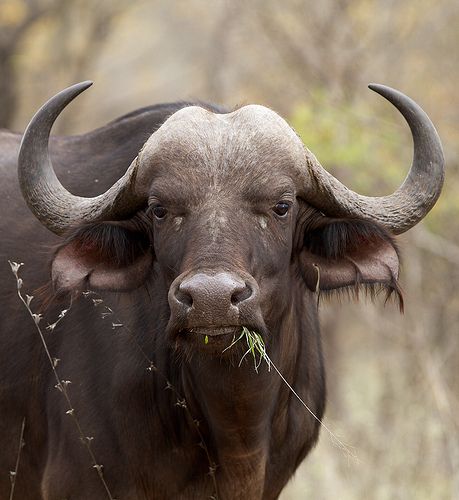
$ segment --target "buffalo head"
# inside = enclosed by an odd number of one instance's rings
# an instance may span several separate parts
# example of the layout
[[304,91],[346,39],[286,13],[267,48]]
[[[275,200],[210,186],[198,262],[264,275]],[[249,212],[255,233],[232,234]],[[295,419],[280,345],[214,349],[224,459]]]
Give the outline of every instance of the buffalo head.
[[438,198],[443,182],[443,154],[439,138],[427,115],[409,98],[390,88],[378,85],[370,86],[397,107],[410,125],[414,142],[414,160],[408,175],[401,187],[387,197],[366,197],[353,192],[324,170],[288,124],[276,113],[262,106],[248,105],[227,114],[216,114],[197,106],[185,107],[171,116],[149,138],[122,178],[106,192],[94,198],[82,198],[71,194],[61,185],[54,172],[48,152],[48,140],[52,125],[65,106],[91,84],[83,83],[69,88],[52,98],[33,118],[24,136],[19,158],[19,178],[24,197],[35,216],[52,231],[65,237],[53,260],[52,275],[56,289],[71,292],[88,288],[117,291],[128,291],[152,281],[162,290],[169,315],[167,332],[171,341],[203,346],[203,339],[210,340],[207,352],[222,352],[222,348],[244,325],[262,333],[276,332],[280,320],[291,306],[293,283],[300,281],[310,290],[328,290],[359,285],[381,285],[390,291],[397,290],[399,262],[392,235],[406,231],[424,217]]

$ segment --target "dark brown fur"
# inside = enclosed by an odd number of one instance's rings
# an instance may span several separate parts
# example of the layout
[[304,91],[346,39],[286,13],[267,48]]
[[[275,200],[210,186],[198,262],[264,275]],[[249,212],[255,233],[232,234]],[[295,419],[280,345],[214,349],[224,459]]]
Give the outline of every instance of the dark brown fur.
[[[74,301],[70,314],[47,339],[52,355],[60,359],[58,367],[61,377],[71,381],[70,394],[83,431],[94,438],[92,447],[114,497],[121,499],[198,499],[216,496],[221,499],[275,499],[318,438],[320,424],[302,407],[274,371],[269,372],[264,364],[257,374],[249,358],[239,366],[243,346],[222,355],[225,344],[216,339],[207,345],[179,316],[172,313],[167,297],[174,282],[197,272],[225,271],[258,283],[260,294],[258,306],[240,310],[240,326],[247,326],[263,334],[269,356],[320,420],[325,408],[325,381],[318,322],[316,286],[327,291],[345,286],[380,285],[393,290],[397,277],[381,256],[381,247],[393,257],[397,253],[391,236],[370,222],[327,219],[301,199],[292,198],[287,217],[278,217],[271,209],[286,192],[285,180],[259,172],[232,170],[222,161],[212,179],[220,188],[209,192],[206,165],[197,161],[186,171],[176,158],[164,165],[163,177],[154,180],[151,197],[168,200],[168,217],[158,221],[147,207],[129,221],[96,223],[75,228],[59,241],[46,235],[25,210],[19,213],[26,229],[10,234],[7,258],[25,261],[24,282],[29,290],[47,281],[48,274],[41,268],[46,255],[35,254],[45,244],[57,243],[54,262],[61,256],[71,271],[81,264],[89,270],[84,285],[101,275],[121,271],[148,256],[152,259],[141,284],[129,293],[100,292],[104,300],[128,330],[111,329],[112,317],[101,319],[102,308],[83,298]],[[0,469],[7,472],[14,467],[20,424],[26,418],[25,443],[18,472],[17,497],[25,500],[69,498],[87,500],[105,498],[104,490],[78,437],[62,397],[57,390],[33,324],[17,301],[13,276],[3,268],[2,323],[0,352],[2,413],[0,426],[3,448],[0,457]],[[130,130],[126,121],[144,116],[139,112],[109,125],[116,130],[106,148],[126,147],[131,135],[138,142],[139,132]],[[102,177],[110,156],[100,143],[83,158]],[[8,473],[0,474],[0,499],[9,493]],[[124,167],[132,161],[132,151],[122,151],[121,158]],[[47,314],[50,321],[54,320],[59,310],[54,305]],[[208,470],[214,463],[217,492]],[[378,267],[369,266],[373,253],[378,254]],[[109,171],[101,184],[109,183],[115,172]],[[173,217],[185,217],[179,231]],[[153,362],[157,370],[149,371],[146,357]],[[314,273],[318,266],[323,270],[319,280]],[[266,219],[266,227],[259,224],[261,213]],[[93,140],[90,134],[82,143],[88,145]],[[119,273],[110,288],[117,289]],[[72,172],[71,157],[64,165]],[[76,168],[83,179],[85,170]],[[242,159],[239,168],[247,168]]]

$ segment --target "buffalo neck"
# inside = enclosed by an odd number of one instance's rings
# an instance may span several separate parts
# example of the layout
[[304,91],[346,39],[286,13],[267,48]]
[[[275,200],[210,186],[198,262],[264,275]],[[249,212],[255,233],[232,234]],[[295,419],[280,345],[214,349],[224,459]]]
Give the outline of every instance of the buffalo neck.
[[[313,421],[282,380],[275,369],[263,362],[256,372],[252,358],[238,366],[237,362],[228,363],[220,358],[196,356],[188,363],[182,364],[180,372],[180,384],[190,409],[203,423],[202,429],[214,460],[220,466],[219,483],[225,491],[231,492],[230,498],[261,497],[267,481],[273,481],[265,475],[272,472],[272,478],[279,478],[279,471],[268,471],[270,459],[281,447],[281,443],[292,438],[292,423],[288,416],[300,414],[299,418],[295,417],[297,424],[302,425],[306,419],[314,437],[311,442],[297,448],[297,456],[303,456],[315,440],[318,433],[317,422]],[[295,388],[320,419],[323,412],[323,371],[315,300],[311,293],[299,286],[292,289],[292,300],[278,322],[268,333],[267,347],[268,355],[287,381],[294,382]],[[236,476],[248,477],[249,472],[253,479],[237,495],[231,491],[231,483]],[[279,492],[285,483],[279,479]],[[318,381],[316,388],[310,386]]]
[[[141,474],[145,484],[155,485],[156,472],[147,466],[153,456],[165,457],[172,453],[175,461],[179,460],[175,450],[183,450],[183,457],[192,456],[193,474],[184,460],[180,477],[175,469],[175,483],[184,492],[192,476],[192,483],[208,481],[209,492],[212,488],[208,469],[215,463],[219,493],[222,498],[261,498],[268,487],[280,491],[293,472],[293,464],[303,458],[317,439],[319,425],[295,398],[273,368],[269,372],[264,362],[256,373],[252,362],[238,363],[197,353],[190,358],[178,355],[166,336],[167,305],[165,301],[152,301],[150,307],[138,311],[137,325],[132,325],[144,350],[150,354],[158,371],[147,372],[147,363],[141,363],[137,347],[132,346],[132,353],[143,366],[143,376],[138,380],[140,365],[132,372],[131,385],[125,369],[116,371],[122,376],[115,385],[121,388],[118,401],[127,401],[117,419],[120,438],[131,451],[128,465],[133,476]],[[320,419],[323,413],[325,394],[315,296],[300,285],[290,287],[291,299],[278,321],[268,324],[267,351],[274,364]],[[136,443],[132,432],[134,428],[142,428],[142,440]],[[209,456],[198,446],[201,440],[207,449]],[[182,397],[187,407],[186,412],[179,404]],[[148,324],[155,324],[155,332],[144,326]],[[169,381],[174,386],[174,390],[167,390]],[[142,458],[137,456],[139,448],[143,450]],[[131,345],[131,339],[125,339],[126,345]]]

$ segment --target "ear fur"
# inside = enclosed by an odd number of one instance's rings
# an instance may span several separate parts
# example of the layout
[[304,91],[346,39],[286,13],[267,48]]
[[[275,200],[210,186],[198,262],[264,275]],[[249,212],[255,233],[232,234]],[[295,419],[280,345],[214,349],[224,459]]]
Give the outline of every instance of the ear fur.
[[122,291],[132,290],[142,285],[152,265],[153,258],[148,237],[141,231],[113,223],[102,222],[89,224],[77,228],[68,234],[64,242],[57,248],[52,261],[52,279],[55,291],[61,293],[80,291],[88,288],[101,290]]
[[399,300],[400,309],[404,306],[398,280],[400,261],[397,247],[392,237],[384,228],[373,222],[357,219],[331,219],[324,217],[315,220],[315,226],[306,230],[303,241],[303,247],[300,251],[299,258],[300,270],[308,288],[314,291],[334,291],[340,289],[346,289],[357,294],[362,285],[370,294],[382,289],[386,291],[388,296],[395,292]]

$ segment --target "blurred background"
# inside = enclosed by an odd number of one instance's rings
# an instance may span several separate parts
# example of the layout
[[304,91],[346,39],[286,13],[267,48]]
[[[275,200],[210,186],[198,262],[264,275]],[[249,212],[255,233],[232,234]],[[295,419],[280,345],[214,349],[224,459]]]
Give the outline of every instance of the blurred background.
[[429,499],[459,499],[459,91],[459,2],[455,0],[282,0],[189,0],[183,1],[95,0],[0,0],[0,126],[22,132],[32,114],[46,99],[68,85],[89,78],[97,83],[60,119],[56,131],[67,135],[87,131],[134,109],[154,103],[184,99],[201,99],[231,106],[254,102],[271,107],[285,117],[329,171],[352,189],[371,196],[391,193],[403,180],[411,160],[411,138],[403,119],[389,104],[365,87],[371,82],[388,84],[411,96],[427,111],[442,137],[447,160],[447,179],[442,197],[425,221],[399,239],[403,255],[402,282],[405,299],[405,315],[400,315],[396,304],[364,301],[356,304],[331,298],[322,304],[321,316],[329,389],[326,424],[353,452],[343,452],[323,430],[319,444],[309,456],[282,495],[282,500]]

